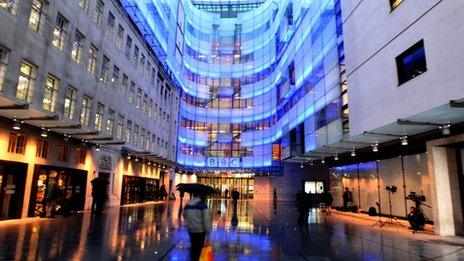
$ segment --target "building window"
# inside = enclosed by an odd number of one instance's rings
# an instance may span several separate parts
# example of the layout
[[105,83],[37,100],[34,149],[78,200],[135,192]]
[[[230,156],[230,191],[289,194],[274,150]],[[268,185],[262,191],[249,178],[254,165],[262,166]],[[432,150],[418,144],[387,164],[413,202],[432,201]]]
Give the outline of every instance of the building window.
[[102,24],[103,15],[104,9],[104,5],[103,1],[99,0],[97,0],[95,13],[94,16],[94,22],[99,26],[103,25]]
[[77,152],[78,162],[81,164],[85,164],[86,160],[86,158],[87,152],[85,148],[77,148]]
[[44,4],[41,0],[33,0],[32,3],[32,7],[29,19],[29,27],[33,30],[40,33],[43,29],[44,21],[46,16],[44,10],[45,9]]
[[100,103],[98,103],[95,115],[95,119],[94,124],[95,124],[95,128],[97,131],[101,131],[102,129],[104,113],[104,105]]
[[131,37],[127,36],[126,43],[125,53],[125,57],[130,60],[130,52],[132,45],[132,41]]
[[132,80],[130,84],[130,89],[128,97],[128,100],[130,104],[134,104],[135,92],[135,84]]
[[137,94],[136,107],[138,109],[140,109],[142,98],[142,90],[140,88],[137,90]]
[[144,148],[145,144],[145,129],[142,128],[141,130],[140,145],[141,148]]
[[115,111],[111,110],[109,110],[109,112],[107,122],[107,135],[108,133],[111,137],[113,134],[114,129],[115,115]]
[[92,44],[91,43],[89,50],[89,56],[87,65],[87,69],[89,73],[94,75],[96,72],[97,65],[98,49]]
[[59,80],[53,76],[49,75],[46,80],[45,90],[44,91],[43,104],[42,108],[46,110],[54,112],[55,111],[56,99],[57,97]]
[[26,141],[26,136],[21,134],[11,133],[10,134],[9,139],[8,152],[10,153],[23,154],[25,153]]
[[4,91],[3,90],[4,83],[5,79],[7,64],[8,64],[8,60],[9,50],[0,45],[0,92]]
[[135,124],[134,127],[133,145],[136,146],[138,146],[139,140],[138,141],[139,135],[139,126]]
[[147,116],[148,114],[147,110],[148,108],[148,97],[145,93],[142,106],[142,112],[146,114]]
[[64,103],[64,117],[71,120],[74,120],[75,108],[76,104],[76,100],[77,92],[75,88],[69,87],[68,87],[66,91]]
[[132,59],[132,63],[135,68],[137,68],[138,60],[139,53],[139,49],[137,45],[135,45],[134,48],[134,50]]
[[85,36],[77,30],[76,30],[72,47],[71,56],[72,60],[77,63],[80,64],[81,64],[82,60],[82,55],[84,46]]
[[103,56],[101,72],[100,77],[100,81],[105,82],[107,82],[109,77],[110,60],[105,55]]
[[154,88],[154,85],[156,81],[156,75],[157,77],[156,73],[157,74],[155,69],[153,67],[151,70],[151,78],[150,83]]
[[396,56],[396,60],[398,75],[399,85],[400,85],[423,73],[427,71],[425,52],[424,44],[423,40],[421,40],[408,49],[397,57]]
[[63,51],[65,47],[68,29],[69,22],[62,14],[58,13],[56,20],[55,26],[54,27],[53,34],[52,45],[62,51]]
[[0,0],[0,7],[1,7],[5,10],[13,15],[16,15],[17,11],[18,4],[18,0]]
[[122,80],[122,85],[121,90],[120,90],[122,95],[125,97],[127,93],[128,89],[128,77],[127,75],[123,73]]
[[145,77],[148,81],[150,77],[150,73],[152,69],[151,64],[148,60],[147,58],[147,64],[146,68]]
[[142,75],[144,73],[145,65],[145,61],[146,59],[144,54],[141,54],[141,56],[139,70]]
[[89,8],[89,0],[79,0],[79,4],[81,7],[82,9],[83,7],[84,12],[87,12],[88,14]]
[[49,141],[48,140],[40,139],[37,142],[37,146],[36,157],[38,157],[46,159],[48,158],[49,145]]
[[147,132],[146,137],[145,148],[143,148],[147,151],[149,151],[151,147],[150,141],[151,137],[151,133],[149,132]]
[[116,129],[116,139],[121,140],[122,140],[123,134],[124,120],[125,120],[123,115],[119,115]]
[[24,60],[21,64],[20,72],[16,94],[16,96],[18,99],[26,101],[31,102],[32,98],[33,91],[35,84],[36,77],[37,71],[37,67],[28,62]]
[[131,143],[132,131],[132,122],[129,120],[127,120],[125,137],[125,141],[128,145],[129,144]]
[[57,153],[57,160],[60,161],[67,162],[69,161],[70,151],[70,146],[67,144],[62,144],[58,146]]
[[148,105],[148,117],[151,118],[152,118],[153,112],[153,101],[154,100],[150,99]]
[[116,47],[121,50],[123,46],[124,34],[124,28],[120,25],[119,24],[116,38]]
[[110,38],[112,38],[115,25],[115,16],[110,12],[108,12],[107,25],[106,31],[106,35]]
[[152,137],[151,143],[151,147],[150,151],[155,152],[156,137],[154,134]]
[[390,0],[391,10],[395,9],[396,7],[400,5],[403,1],[404,0]]
[[89,125],[90,117],[91,104],[91,100],[89,97],[85,96],[83,99],[82,104],[80,120],[80,124],[88,126]]
[[117,90],[119,82],[119,77],[120,71],[119,67],[118,67],[115,65],[113,65],[113,72],[112,76],[111,81],[115,90]]

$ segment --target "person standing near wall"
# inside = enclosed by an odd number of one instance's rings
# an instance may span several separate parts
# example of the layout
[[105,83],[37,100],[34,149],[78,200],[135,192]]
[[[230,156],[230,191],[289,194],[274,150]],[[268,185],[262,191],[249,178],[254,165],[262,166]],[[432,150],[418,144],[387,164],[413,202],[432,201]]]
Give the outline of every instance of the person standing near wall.
[[55,178],[54,177],[50,177],[47,185],[46,202],[46,211],[45,216],[48,217],[53,217],[59,192],[59,188]]
[[343,194],[343,206],[344,210],[347,210],[348,208],[349,206],[350,208],[353,201],[352,194],[348,187],[345,187],[345,192]]
[[236,188],[234,188],[231,194],[233,201],[233,211],[237,211],[237,204],[239,197],[240,199],[240,194]]
[[103,211],[104,206],[107,199],[107,187],[109,183],[107,180],[101,177],[96,177],[91,181],[92,187],[92,195],[93,199],[92,203],[92,207],[91,211],[97,215],[101,215]]

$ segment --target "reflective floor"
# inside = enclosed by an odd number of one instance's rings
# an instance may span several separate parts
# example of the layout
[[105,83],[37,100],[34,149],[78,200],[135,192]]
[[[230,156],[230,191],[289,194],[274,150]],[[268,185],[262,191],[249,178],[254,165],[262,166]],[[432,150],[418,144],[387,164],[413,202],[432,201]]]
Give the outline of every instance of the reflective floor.
[[[231,200],[216,200],[208,202],[214,214],[214,230],[211,236],[214,250],[215,260],[399,260],[420,260],[424,259],[455,260],[464,259],[464,247],[459,245],[450,245],[442,242],[422,240],[419,236],[406,236],[391,232],[372,228],[335,215],[326,216],[314,210],[310,213],[307,226],[297,226],[297,214],[293,204],[278,203],[275,212],[272,203],[256,201],[240,201],[236,215],[233,214]],[[178,203],[161,203],[130,207],[108,209],[102,217],[96,218],[87,213],[67,218],[38,219],[10,224],[0,223],[0,260],[168,260],[188,260],[189,246],[188,235],[178,215]]]

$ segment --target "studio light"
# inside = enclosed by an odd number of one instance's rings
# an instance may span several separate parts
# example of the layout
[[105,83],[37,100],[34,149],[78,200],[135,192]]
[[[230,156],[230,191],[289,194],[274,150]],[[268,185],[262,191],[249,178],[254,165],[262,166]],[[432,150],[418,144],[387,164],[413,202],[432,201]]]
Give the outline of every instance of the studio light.
[[372,147],[372,151],[374,152],[378,152],[378,144],[376,143],[377,144],[373,144]]
[[403,136],[401,139],[401,145],[403,146],[407,146],[408,144],[408,137],[407,136]]
[[351,151],[351,157],[355,157],[356,155],[356,150],[353,148]]
[[445,135],[450,135],[450,129],[451,125],[450,124],[447,124],[443,125],[439,127],[442,131],[442,134]]
[[21,128],[21,123],[23,123],[19,120],[15,118],[12,120],[14,121],[13,125],[13,129],[16,130],[20,130]]
[[43,126],[41,132],[40,136],[46,138],[44,137],[48,137],[48,132]]

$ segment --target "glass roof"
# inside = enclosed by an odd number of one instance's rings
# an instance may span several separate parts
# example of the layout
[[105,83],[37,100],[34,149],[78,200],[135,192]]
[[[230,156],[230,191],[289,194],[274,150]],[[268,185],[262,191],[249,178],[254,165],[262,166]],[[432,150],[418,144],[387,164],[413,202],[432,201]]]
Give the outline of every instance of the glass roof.
[[234,13],[247,12],[259,7],[263,3],[267,0],[191,0],[194,6],[201,10],[209,12],[217,13],[232,12]]

